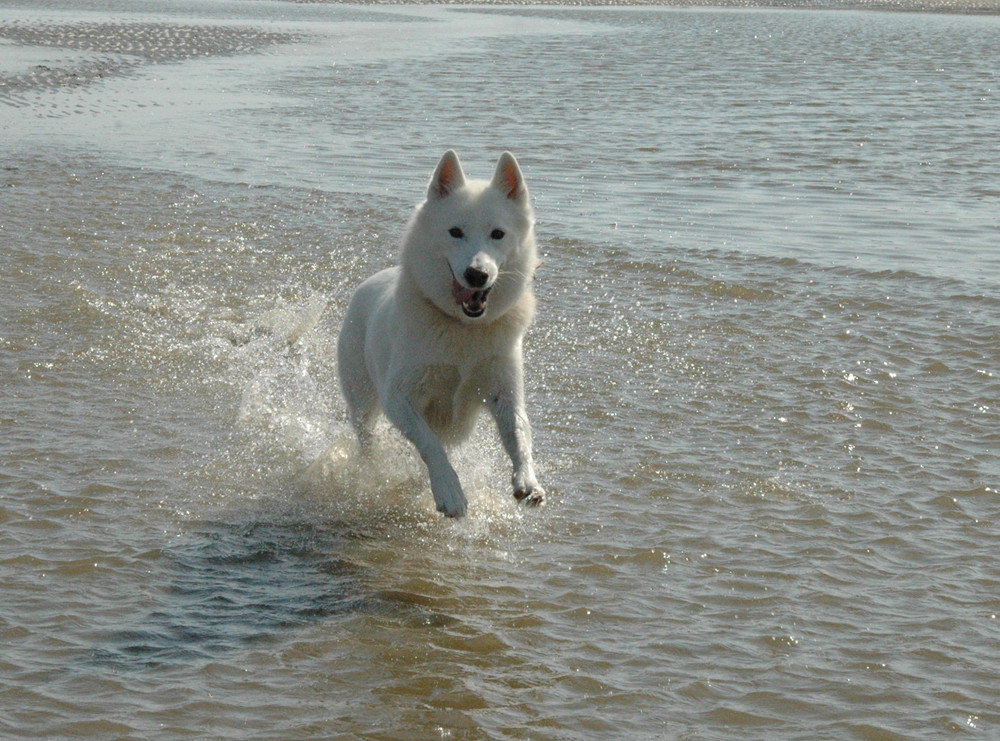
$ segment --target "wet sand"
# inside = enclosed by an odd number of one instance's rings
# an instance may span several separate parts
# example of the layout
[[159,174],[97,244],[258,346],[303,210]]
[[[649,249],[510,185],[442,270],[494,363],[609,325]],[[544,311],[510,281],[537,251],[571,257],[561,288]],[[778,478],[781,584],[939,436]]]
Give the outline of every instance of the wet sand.
[[110,76],[120,75],[147,64],[178,62],[200,57],[242,54],[258,50],[269,45],[294,40],[292,35],[245,27],[185,25],[144,22],[101,21],[97,22],[43,23],[0,19],[0,102],[28,89],[80,86]]

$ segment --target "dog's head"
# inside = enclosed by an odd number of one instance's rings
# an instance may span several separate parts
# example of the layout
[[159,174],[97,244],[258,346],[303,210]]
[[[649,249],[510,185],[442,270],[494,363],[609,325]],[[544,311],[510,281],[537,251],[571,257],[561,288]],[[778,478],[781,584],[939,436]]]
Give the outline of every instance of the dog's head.
[[488,322],[506,313],[526,292],[537,262],[533,229],[534,219],[522,173],[515,158],[507,151],[500,157],[492,181],[468,181],[454,151],[448,150],[440,160],[428,186],[426,200],[418,209],[411,223],[404,246],[403,263],[424,294],[441,312],[465,322]]

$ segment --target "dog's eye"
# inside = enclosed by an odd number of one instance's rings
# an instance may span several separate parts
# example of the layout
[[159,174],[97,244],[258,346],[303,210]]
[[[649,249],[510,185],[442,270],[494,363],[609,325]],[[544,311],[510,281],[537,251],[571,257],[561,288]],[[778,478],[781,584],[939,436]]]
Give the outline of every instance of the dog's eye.
[[496,240],[501,240],[505,236],[505,232],[501,229],[494,229],[491,233],[491,239]]
[[452,227],[449,231],[450,236],[454,238],[459,239],[463,237],[464,233],[462,229],[458,227]]

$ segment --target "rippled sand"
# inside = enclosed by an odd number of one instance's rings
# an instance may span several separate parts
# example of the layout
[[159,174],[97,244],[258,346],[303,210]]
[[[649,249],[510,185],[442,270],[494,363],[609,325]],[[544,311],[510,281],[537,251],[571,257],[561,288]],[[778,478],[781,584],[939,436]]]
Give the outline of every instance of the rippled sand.
[[245,27],[121,22],[112,21],[57,23],[0,20],[0,59],[4,60],[0,73],[0,101],[25,89],[80,86],[106,77],[125,74],[145,64],[179,62],[200,57],[234,55],[256,51],[267,46],[292,40],[292,35]]

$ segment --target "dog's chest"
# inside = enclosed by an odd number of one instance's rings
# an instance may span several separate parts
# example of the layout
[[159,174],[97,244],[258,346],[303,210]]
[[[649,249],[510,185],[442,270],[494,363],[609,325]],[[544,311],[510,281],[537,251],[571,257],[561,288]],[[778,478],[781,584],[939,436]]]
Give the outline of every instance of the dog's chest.
[[412,399],[427,423],[440,435],[446,438],[460,438],[466,435],[477,410],[484,401],[484,391],[480,382],[481,374],[453,365],[431,365],[426,367],[412,394]]

